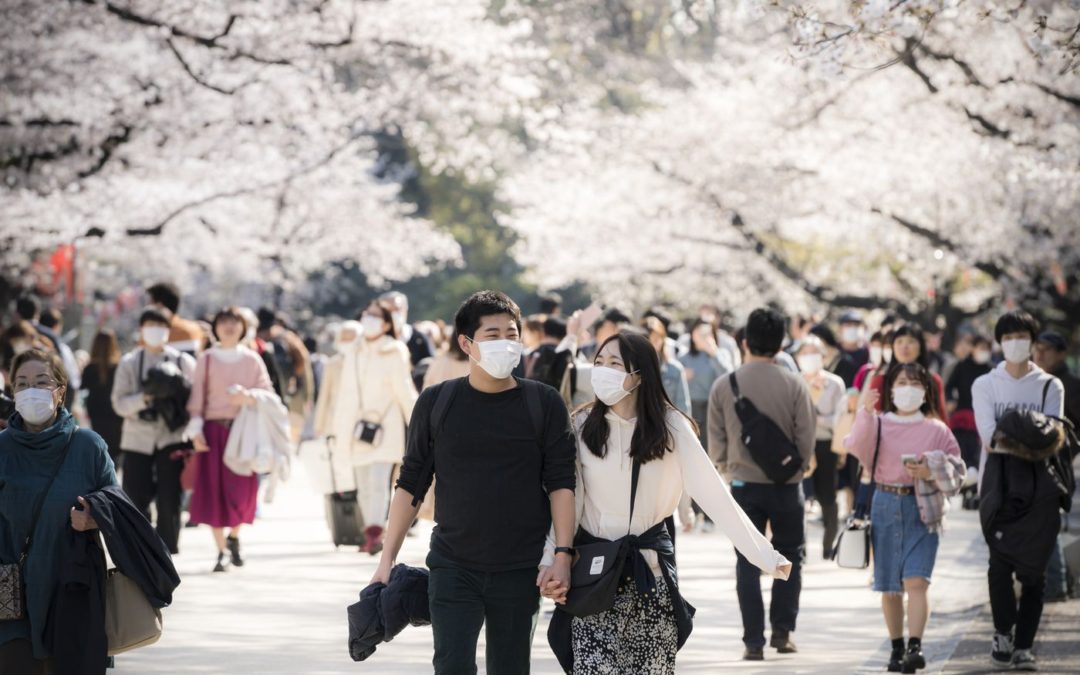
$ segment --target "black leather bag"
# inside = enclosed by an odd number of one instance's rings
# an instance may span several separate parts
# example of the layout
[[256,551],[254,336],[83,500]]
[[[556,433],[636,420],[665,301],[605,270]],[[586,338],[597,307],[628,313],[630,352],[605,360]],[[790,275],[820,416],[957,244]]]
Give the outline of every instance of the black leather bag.
[[742,427],[741,439],[754,461],[764,472],[769,480],[777,484],[785,484],[802,471],[803,461],[796,446],[772,419],[761,413],[749,399],[741,396],[735,373],[731,373],[730,381],[735,400],[735,410]]
[[[585,617],[612,609],[622,573],[630,547],[629,538],[630,523],[626,536],[614,541],[597,541],[577,546],[578,556],[571,569],[571,587],[567,594],[566,603],[560,608],[575,617]],[[631,485],[630,519],[631,523],[636,499],[636,493],[640,472],[640,463],[636,458],[633,463]]]

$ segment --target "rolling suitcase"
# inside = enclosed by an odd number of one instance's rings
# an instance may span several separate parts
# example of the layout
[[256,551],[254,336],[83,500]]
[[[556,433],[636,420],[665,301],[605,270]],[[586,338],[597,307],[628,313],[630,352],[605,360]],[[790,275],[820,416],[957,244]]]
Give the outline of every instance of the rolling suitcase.
[[[331,479],[334,492],[326,496],[326,514],[335,547],[339,547],[343,545],[356,546],[363,546],[366,540],[364,534],[364,520],[359,506],[356,500],[357,496],[356,491],[337,492],[332,469]],[[331,436],[327,438],[327,446],[332,468],[332,456],[335,439]]]

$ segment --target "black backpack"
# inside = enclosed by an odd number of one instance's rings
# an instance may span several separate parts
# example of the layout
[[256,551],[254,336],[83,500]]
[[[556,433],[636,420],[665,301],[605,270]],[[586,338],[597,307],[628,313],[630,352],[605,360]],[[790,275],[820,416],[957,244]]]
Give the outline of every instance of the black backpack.
[[731,373],[730,381],[735,400],[735,410],[742,426],[742,441],[749,451],[754,461],[764,472],[771,481],[777,484],[786,484],[797,474],[802,471],[803,461],[796,446],[772,419],[761,413],[749,399],[742,397],[739,390],[735,373]]

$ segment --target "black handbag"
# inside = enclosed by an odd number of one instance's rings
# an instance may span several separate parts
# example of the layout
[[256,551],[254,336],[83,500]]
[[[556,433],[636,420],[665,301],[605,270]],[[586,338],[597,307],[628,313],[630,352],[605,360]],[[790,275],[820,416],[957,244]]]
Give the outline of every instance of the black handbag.
[[635,503],[641,464],[635,457],[633,463],[631,485],[630,520],[626,536],[614,541],[593,541],[576,547],[578,555],[571,569],[571,586],[562,609],[571,615],[580,618],[610,610],[614,604],[625,562],[630,549],[629,535]]
[[23,570],[46,496],[50,491],[55,480],[66,460],[71,443],[78,428],[76,427],[70,434],[58,463],[45,489],[39,496],[35,504],[32,519],[17,563],[0,564],[0,621],[20,620],[26,618],[25,605],[25,587]]
[[870,510],[875,485],[874,481],[881,440],[881,420],[877,422],[877,438],[870,477],[871,481],[866,490],[860,492],[860,498],[853,514],[849,517],[834,546],[834,557],[840,567],[851,569],[865,569],[869,567],[872,549]]

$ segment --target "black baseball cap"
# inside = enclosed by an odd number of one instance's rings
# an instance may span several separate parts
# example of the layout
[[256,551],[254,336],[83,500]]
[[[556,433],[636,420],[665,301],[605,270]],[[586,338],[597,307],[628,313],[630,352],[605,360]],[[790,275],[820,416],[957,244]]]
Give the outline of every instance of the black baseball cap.
[[1036,342],[1044,343],[1062,352],[1067,351],[1068,347],[1066,339],[1059,333],[1055,331],[1045,331],[1037,337]]

